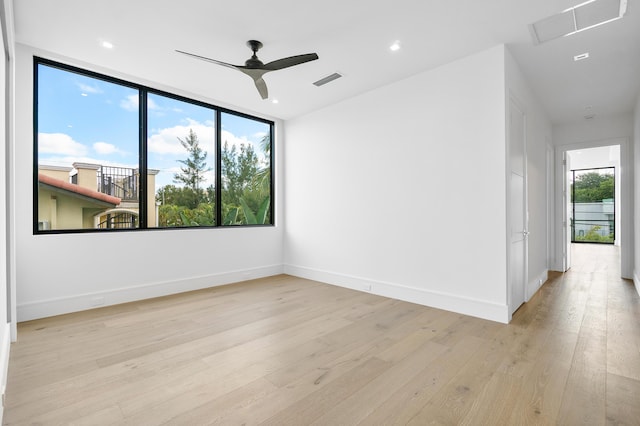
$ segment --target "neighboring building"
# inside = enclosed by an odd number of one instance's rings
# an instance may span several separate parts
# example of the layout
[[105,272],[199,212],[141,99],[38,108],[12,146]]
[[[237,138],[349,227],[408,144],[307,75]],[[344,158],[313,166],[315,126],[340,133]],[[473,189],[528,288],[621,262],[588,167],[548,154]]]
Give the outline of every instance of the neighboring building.
[[[137,228],[139,221],[139,174],[137,169],[105,166],[88,163],[74,163],[72,167],[38,165],[38,225],[40,230],[111,228]],[[147,177],[147,190],[149,205],[155,205],[155,176],[159,171],[150,170]],[[147,213],[147,222],[150,227],[156,226],[157,211],[153,210]]]
[[605,237],[614,235],[615,223],[614,218],[615,212],[613,199],[606,199],[601,202],[581,203],[574,203],[574,216],[573,220],[574,230],[574,236],[573,241],[580,237],[584,237],[587,233],[596,227],[600,227],[595,230],[600,236]]

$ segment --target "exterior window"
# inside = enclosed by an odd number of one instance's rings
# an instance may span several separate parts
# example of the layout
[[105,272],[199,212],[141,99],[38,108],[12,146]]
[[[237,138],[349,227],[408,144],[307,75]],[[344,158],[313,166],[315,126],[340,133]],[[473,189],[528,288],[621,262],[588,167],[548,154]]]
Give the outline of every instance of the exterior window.
[[272,224],[272,122],[102,75],[46,60],[36,58],[34,64],[34,121],[35,125],[34,174],[34,233],[205,227]]
[[572,170],[571,198],[573,219],[572,224],[572,242],[577,242],[614,244],[615,240],[615,167],[604,167],[603,168]]
[[153,202],[158,221],[148,226],[167,227],[214,226],[216,222],[215,209],[215,201],[216,127],[215,123],[216,111],[211,108],[155,94],[149,94],[147,102],[148,137],[147,135],[148,176],[153,176],[156,190]]
[[221,155],[222,187],[222,208],[225,225],[264,224],[271,224],[271,143],[271,132],[268,124],[224,112],[222,116],[222,151]]
[[139,158],[139,124],[138,103],[139,91],[133,88],[38,63],[37,68],[38,87],[37,118],[37,221],[39,230],[134,228],[139,226],[140,199]]

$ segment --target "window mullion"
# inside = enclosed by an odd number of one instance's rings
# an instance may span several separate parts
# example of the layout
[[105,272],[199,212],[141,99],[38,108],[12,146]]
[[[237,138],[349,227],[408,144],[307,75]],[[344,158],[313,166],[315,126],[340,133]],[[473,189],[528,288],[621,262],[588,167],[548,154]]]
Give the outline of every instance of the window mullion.
[[221,111],[216,108],[215,131],[216,166],[215,175],[215,213],[216,217],[215,222],[215,226],[222,226],[224,220],[222,211],[222,145],[221,126],[222,128],[221,119]]
[[148,206],[147,179],[148,175],[147,166],[147,94],[146,90],[139,90],[139,176],[140,185],[139,190],[139,229],[146,229],[148,226],[148,212],[150,208],[154,208],[156,206]]

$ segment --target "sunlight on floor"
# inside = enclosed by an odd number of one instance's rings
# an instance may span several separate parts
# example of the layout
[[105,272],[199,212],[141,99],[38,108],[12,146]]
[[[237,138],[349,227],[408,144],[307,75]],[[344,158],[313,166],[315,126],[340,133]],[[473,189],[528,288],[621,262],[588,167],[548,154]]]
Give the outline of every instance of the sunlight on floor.
[[608,278],[620,278],[621,274],[620,251],[620,247],[609,244],[604,244],[572,243],[571,272],[588,273],[606,273]]

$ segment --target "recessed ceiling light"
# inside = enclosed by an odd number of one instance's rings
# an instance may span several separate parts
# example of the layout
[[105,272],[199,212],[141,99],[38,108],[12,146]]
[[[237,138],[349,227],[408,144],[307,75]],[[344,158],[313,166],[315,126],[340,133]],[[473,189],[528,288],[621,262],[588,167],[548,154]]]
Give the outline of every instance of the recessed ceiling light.
[[577,55],[574,56],[574,61],[577,61],[575,62],[589,58],[589,54],[590,53],[587,52]]
[[111,42],[107,41],[102,41],[101,44],[101,46],[107,49],[113,49],[114,47],[114,46]]
[[389,46],[391,47],[389,47],[391,51],[396,51],[400,50],[401,46],[399,41],[395,41],[394,43]]
[[277,104],[280,102],[276,99],[273,99],[272,102],[273,104]]

